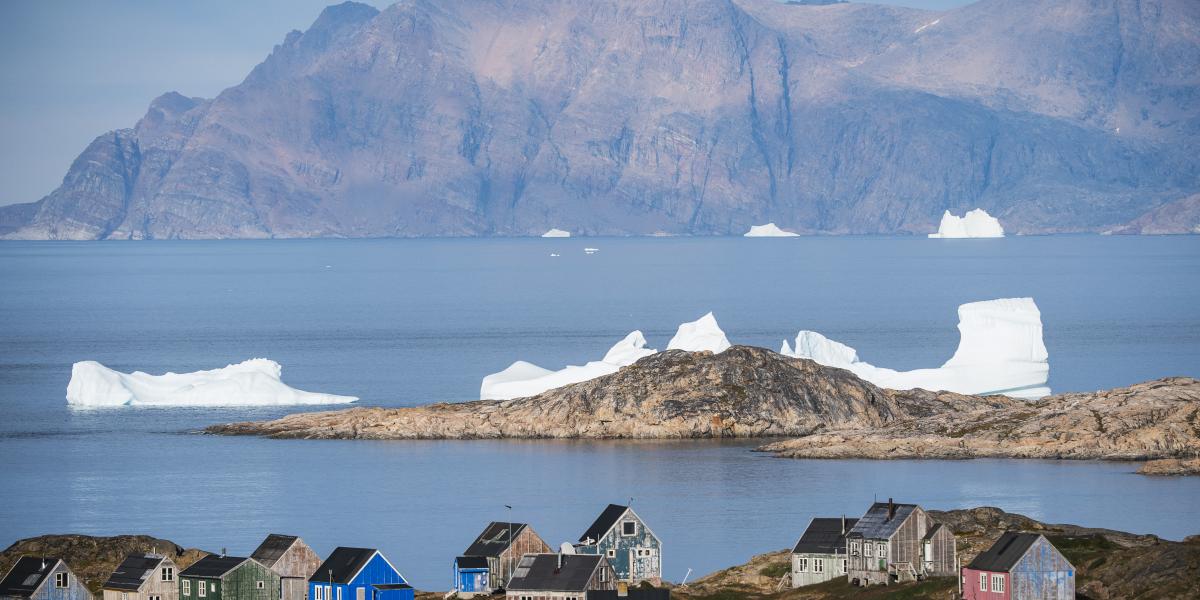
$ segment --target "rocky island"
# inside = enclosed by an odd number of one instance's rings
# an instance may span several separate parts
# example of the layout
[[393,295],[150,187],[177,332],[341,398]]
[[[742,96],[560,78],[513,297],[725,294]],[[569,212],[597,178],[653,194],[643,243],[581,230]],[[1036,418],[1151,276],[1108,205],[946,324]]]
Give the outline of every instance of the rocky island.
[[758,437],[791,437],[760,448],[787,458],[1050,458],[1132,460],[1193,457],[1200,452],[1200,380],[1182,377],[1167,378],[1106,391],[1062,394],[1031,402],[997,395],[979,396],[921,390],[888,390],[863,381],[850,372],[751,346],[734,346],[722,353],[667,351],[648,356],[612,374],[524,398],[436,404],[406,408],[364,408],[293,414],[273,421],[221,424],[206,428],[206,433],[312,439],[476,439],[527,438],[652,439]]

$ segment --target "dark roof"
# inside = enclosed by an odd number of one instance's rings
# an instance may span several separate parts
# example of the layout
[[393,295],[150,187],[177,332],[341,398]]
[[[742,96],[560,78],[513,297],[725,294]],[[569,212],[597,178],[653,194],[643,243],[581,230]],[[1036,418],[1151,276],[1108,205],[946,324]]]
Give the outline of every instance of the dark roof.
[[935,523],[930,528],[922,540],[932,540],[938,531],[943,527],[941,523]]
[[[567,554],[526,554],[519,562],[507,587],[508,591],[549,591],[582,592],[586,591],[587,586],[603,557],[599,555]],[[558,563],[560,556],[563,561],[560,569]]]
[[337,547],[308,580],[314,582],[330,582],[344,584],[348,584],[353,578],[372,557],[376,553],[375,549],[367,548]]
[[856,523],[858,519],[844,519],[845,532],[843,529],[843,518],[813,518],[805,531],[794,547],[793,553],[811,553],[826,554],[845,553],[845,535]]
[[978,555],[967,567],[971,569],[998,572],[1007,572],[1014,566],[1026,552],[1041,536],[1035,533],[1010,532],[1005,532],[988,550]]
[[617,590],[589,590],[586,594],[586,600],[670,600],[670,589],[666,588],[655,588],[629,587],[626,596],[620,596]]
[[601,539],[613,526],[629,507],[626,506],[609,504],[600,515],[584,533],[579,539],[581,543],[590,538],[594,542]]
[[469,547],[463,552],[464,556],[484,556],[497,557],[512,544],[509,538],[511,529],[511,535],[514,540],[527,525],[523,523],[491,522]]
[[189,577],[212,578],[220,578],[249,559],[245,557],[207,555],[180,573],[180,576]]
[[60,559],[49,557],[22,556],[0,582],[0,596],[6,596],[29,597],[38,588],[49,573],[53,571]]
[[[857,522],[847,535],[847,537],[859,537],[869,539],[888,539],[918,507],[916,504],[906,504],[883,502],[876,502],[870,508]],[[889,517],[889,506],[894,507],[894,514]]]
[[389,590],[412,589],[411,585],[404,583],[391,583],[387,584],[372,584],[372,588],[380,590]]
[[130,591],[137,591],[164,559],[162,555],[146,554],[130,554],[122,562],[110,575],[102,587],[108,589]]
[[455,559],[455,563],[459,569],[489,569],[487,557],[479,556],[460,556]]
[[251,557],[268,567],[272,567],[277,560],[285,553],[298,538],[297,536],[284,535],[280,534],[269,534],[251,555]]

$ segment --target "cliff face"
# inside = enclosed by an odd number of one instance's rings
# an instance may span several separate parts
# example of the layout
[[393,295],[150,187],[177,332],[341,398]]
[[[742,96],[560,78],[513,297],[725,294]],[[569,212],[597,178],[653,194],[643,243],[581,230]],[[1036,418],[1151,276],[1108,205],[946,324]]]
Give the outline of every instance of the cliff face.
[[76,161],[57,190],[35,204],[0,208],[0,236],[43,239],[527,235],[558,227],[580,234],[741,234],[752,224],[768,222],[802,233],[932,232],[942,212],[984,207],[1013,232],[1108,230],[1200,189],[1200,164],[1188,144],[1200,132],[1199,7],[1185,0],[1089,1],[987,0],[941,13],[859,4],[808,6],[758,0],[443,2],[405,0],[383,10],[351,3],[328,7],[306,32],[293,32],[241,83],[208,100],[163,95],[134,128],[101,135]]

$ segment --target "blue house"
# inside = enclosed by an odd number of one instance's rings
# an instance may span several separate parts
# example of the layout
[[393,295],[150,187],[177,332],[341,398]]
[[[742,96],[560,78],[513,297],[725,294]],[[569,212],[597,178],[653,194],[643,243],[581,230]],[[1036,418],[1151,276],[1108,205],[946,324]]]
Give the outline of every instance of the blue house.
[[469,597],[479,594],[490,594],[491,588],[489,577],[489,567],[487,557],[479,556],[458,556],[454,562],[454,590],[464,597]]
[[0,581],[0,599],[11,600],[92,600],[93,596],[62,559],[46,557],[22,556]]
[[574,549],[581,554],[598,554],[606,557],[619,580],[635,584],[646,580],[656,585],[661,582],[661,541],[629,506],[610,504],[580,537]]
[[414,600],[414,590],[392,564],[377,549],[337,547],[309,579],[309,600]]

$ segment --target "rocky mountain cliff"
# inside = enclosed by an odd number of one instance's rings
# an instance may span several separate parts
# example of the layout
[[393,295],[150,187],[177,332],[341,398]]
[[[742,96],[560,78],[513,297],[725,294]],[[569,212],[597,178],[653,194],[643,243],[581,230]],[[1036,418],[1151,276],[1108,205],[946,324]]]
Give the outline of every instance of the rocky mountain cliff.
[[987,0],[943,13],[852,3],[809,5],[764,0],[495,0],[403,0],[383,11],[351,2],[327,8],[306,32],[294,31],[242,82],[208,101],[172,93],[157,98],[137,126],[100,135],[75,161],[58,189],[36,203],[0,208],[0,235],[13,238],[86,239],[530,235],[556,226],[580,234],[741,234],[751,225],[771,221],[786,229],[811,233],[930,232],[943,211],[984,207],[1013,232],[1113,230],[1163,205],[1200,192],[1200,165],[1193,148],[1200,125],[1200,5],[1190,0]]

